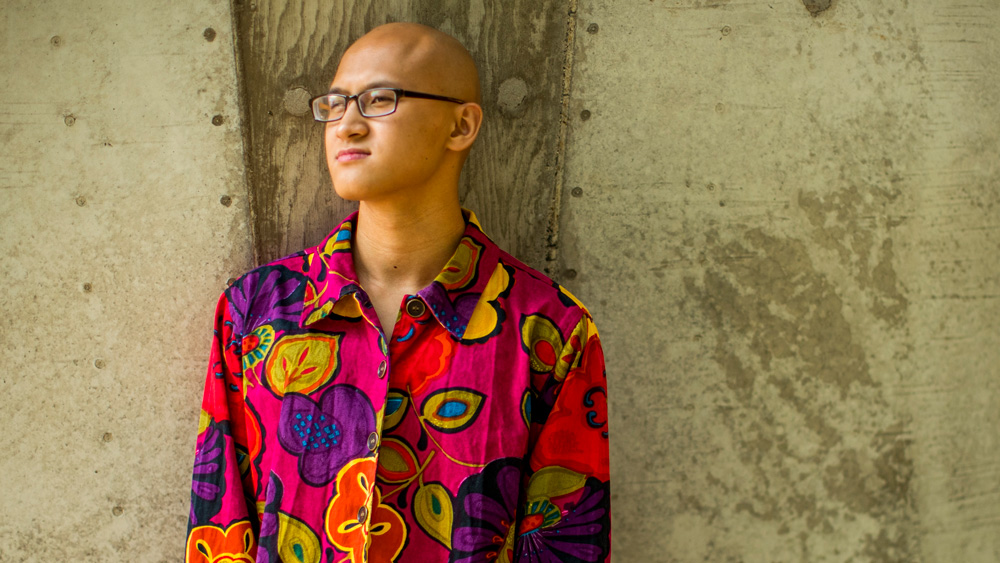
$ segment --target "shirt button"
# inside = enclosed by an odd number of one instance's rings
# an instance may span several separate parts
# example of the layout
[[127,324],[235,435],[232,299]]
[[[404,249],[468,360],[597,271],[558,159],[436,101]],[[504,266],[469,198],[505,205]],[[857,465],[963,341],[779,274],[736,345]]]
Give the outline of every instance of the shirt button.
[[357,518],[359,522],[364,523],[366,520],[368,512],[366,506],[363,506],[358,509]]
[[417,298],[412,298],[406,302],[406,312],[412,317],[419,317],[424,314],[425,310],[425,305],[421,299]]
[[387,367],[387,365],[385,361],[381,361],[378,367],[378,369],[377,374],[379,378],[383,378],[385,375]]
[[374,452],[378,446],[378,441],[379,437],[376,432],[372,432],[368,437],[367,446],[370,451]]

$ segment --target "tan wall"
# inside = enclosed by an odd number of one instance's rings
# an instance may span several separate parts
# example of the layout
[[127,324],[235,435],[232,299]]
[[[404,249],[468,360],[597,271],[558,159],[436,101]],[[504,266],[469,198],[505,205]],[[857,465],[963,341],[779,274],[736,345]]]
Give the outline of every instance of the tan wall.
[[0,365],[4,495],[0,499],[0,560],[173,561],[180,558],[189,493],[191,454],[214,300],[229,277],[250,266],[249,209],[253,209],[258,257],[270,257],[312,242],[348,207],[330,197],[317,152],[319,134],[301,111],[302,93],[319,93],[347,41],[382,20],[412,19],[439,26],[466,41],[482,67],[488,126],[466,178],[467,199],[497,238],[533,265],[548,269],[592,308],[606,344],[611,398],[615,561],[991,562],[1000,559],[1000,370],[1000,278],[998,136],[1000,132],[1000,5],[992,0],[889,1],[572,0],[535,2],[269,2],[235,3],[247,89],[250,181],[245,183],[229,9],[225,2],[140,2],[124,12],[108,1],[82,2],[3,3],[0,67],[0,257]]
[[560,235],[562,267],[579,273],[568,286],[592,307],[608,348],[616,561],[874,561],[1000,561],[1000,389],[1000,265],[1000,171],[997,158],[1000,127],[1000,4],[993,0],[832,2],[784,0],[754,2],[581,0],[579,5]]
[[[229,6],[218,0],[122,3],[113,1],[7,0],[0,4],[0,299],[0,427],[0,561],[176,561],[182,558],[194,442],[214,305],[227,279],[251,265]],[[212,42],[205,38],[206,27],[215,30]]]

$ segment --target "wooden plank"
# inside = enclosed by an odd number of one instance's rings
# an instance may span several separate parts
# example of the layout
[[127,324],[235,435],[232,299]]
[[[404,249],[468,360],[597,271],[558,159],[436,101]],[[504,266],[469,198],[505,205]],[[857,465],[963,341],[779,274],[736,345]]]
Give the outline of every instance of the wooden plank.
[[464,0],[420,2],[402,0],[329,2],[318,0],[235,0],[234,9],[238,33],[238,54],[242,70],[245,133],[256,257],[259,264],[316,243],[355,206],[339,198],[333,191],[323,155],[322,128],[312,120],[305,100],[326,90],[345,48],[370,28],[391,21],[413,21],[430,25],[454,35],[470,49],[480,68],[486,122],[467,164],[462,183],[463,204],[475,211],[494,240],[535,268],[544,266],[547,224],[557,178],[561,92],[569,0],[511,0],[500,2],[470,2]]

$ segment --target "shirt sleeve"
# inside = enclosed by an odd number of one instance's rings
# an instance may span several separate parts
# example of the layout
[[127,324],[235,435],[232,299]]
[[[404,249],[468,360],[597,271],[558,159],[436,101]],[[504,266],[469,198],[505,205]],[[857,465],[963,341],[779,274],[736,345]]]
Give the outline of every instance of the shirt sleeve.
[[604,562],[610,559],[610,505],[607,395],[604,357],[598,333],[589,314],[585,313],[565,343],[555,370],[548,378],[532,405],[532,441],[529,463],[531,472],[524,495],[526,500],[519,518],[515,560],[520,561],[539,561]]
[[224,293],[216,309],[213,341],[205,385],[194,462],[185,562],[198,563],[215,561],[225,555],[236,555],[256,555],[258,529],[255,496],[241,474],[241,460],[245,466],[247,461],[247,438],[240,339],[235,335],[230,302]]

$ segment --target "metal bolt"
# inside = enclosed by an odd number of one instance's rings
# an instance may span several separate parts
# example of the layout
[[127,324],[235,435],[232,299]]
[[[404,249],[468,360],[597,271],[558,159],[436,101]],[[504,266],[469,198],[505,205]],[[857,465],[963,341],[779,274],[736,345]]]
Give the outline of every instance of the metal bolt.
[[83,291],[88,293],[92,291],[92,284],[88,282],[85,282],[82,286]]
[[706,187],[709,191],[713,191],[715,190],[715,186],[714,183],[708,183]]
[[96,359],[94,362],[94,366],[98,369],[102,369],[106,366],[104,360],[100,359]]
[[588,110],[582,110],[580,114],[580,118],[583,122],[584,121],[588,120],[591,116],[591,112]]
[[72,126],[74,125],[76,120],[74,115],[68,115],[64,117],[64,122],[66,126]]
[[111,432],[106,432],[102,437],[102,441],[106,443],[110,442],[113,440],[113,436]]
[[213,28],[209,27],[204,30],[203,35],[206,41],[211,42],[216,38],[216,32]]
[[727,36],[731,33],[732,29],[730,26],[726,25],[727,26],[722,27],[720,31],[723,36]]
[[228,195],[224,195],[220,198],[220,202],[223,206],[228,207],[232,204],[232,200],[230,196]]
[[61,46],[62,42],[62,40],[60,36],[56,35],[51,38],[50,41],[52,45],[57,47]]
[[215,115],[212,119],[212,124],[216,126],[220,126],[224,123],[224,119],[222,115]]
[[574,197],[580,197],[584,194],[582,188],[578,187],[574,187],[571,191],[571,195]]
[[118,506],[114,506],[112,510],[112,514],[117,517],[122,515],[124,511],[122,507]]
[[577,276],[577,272],[573,269],[567,269],[564,273],[563,275],[564,279],[568,280],[572,280],[576,278]]
[[79,195],[75,200],[77,205],[82,207],[86,205],[86,197],[82,195]]
[[587,28],[587,32],[591,34],[595,34],[599,32],[599,27],[597,23],[591,23]]

